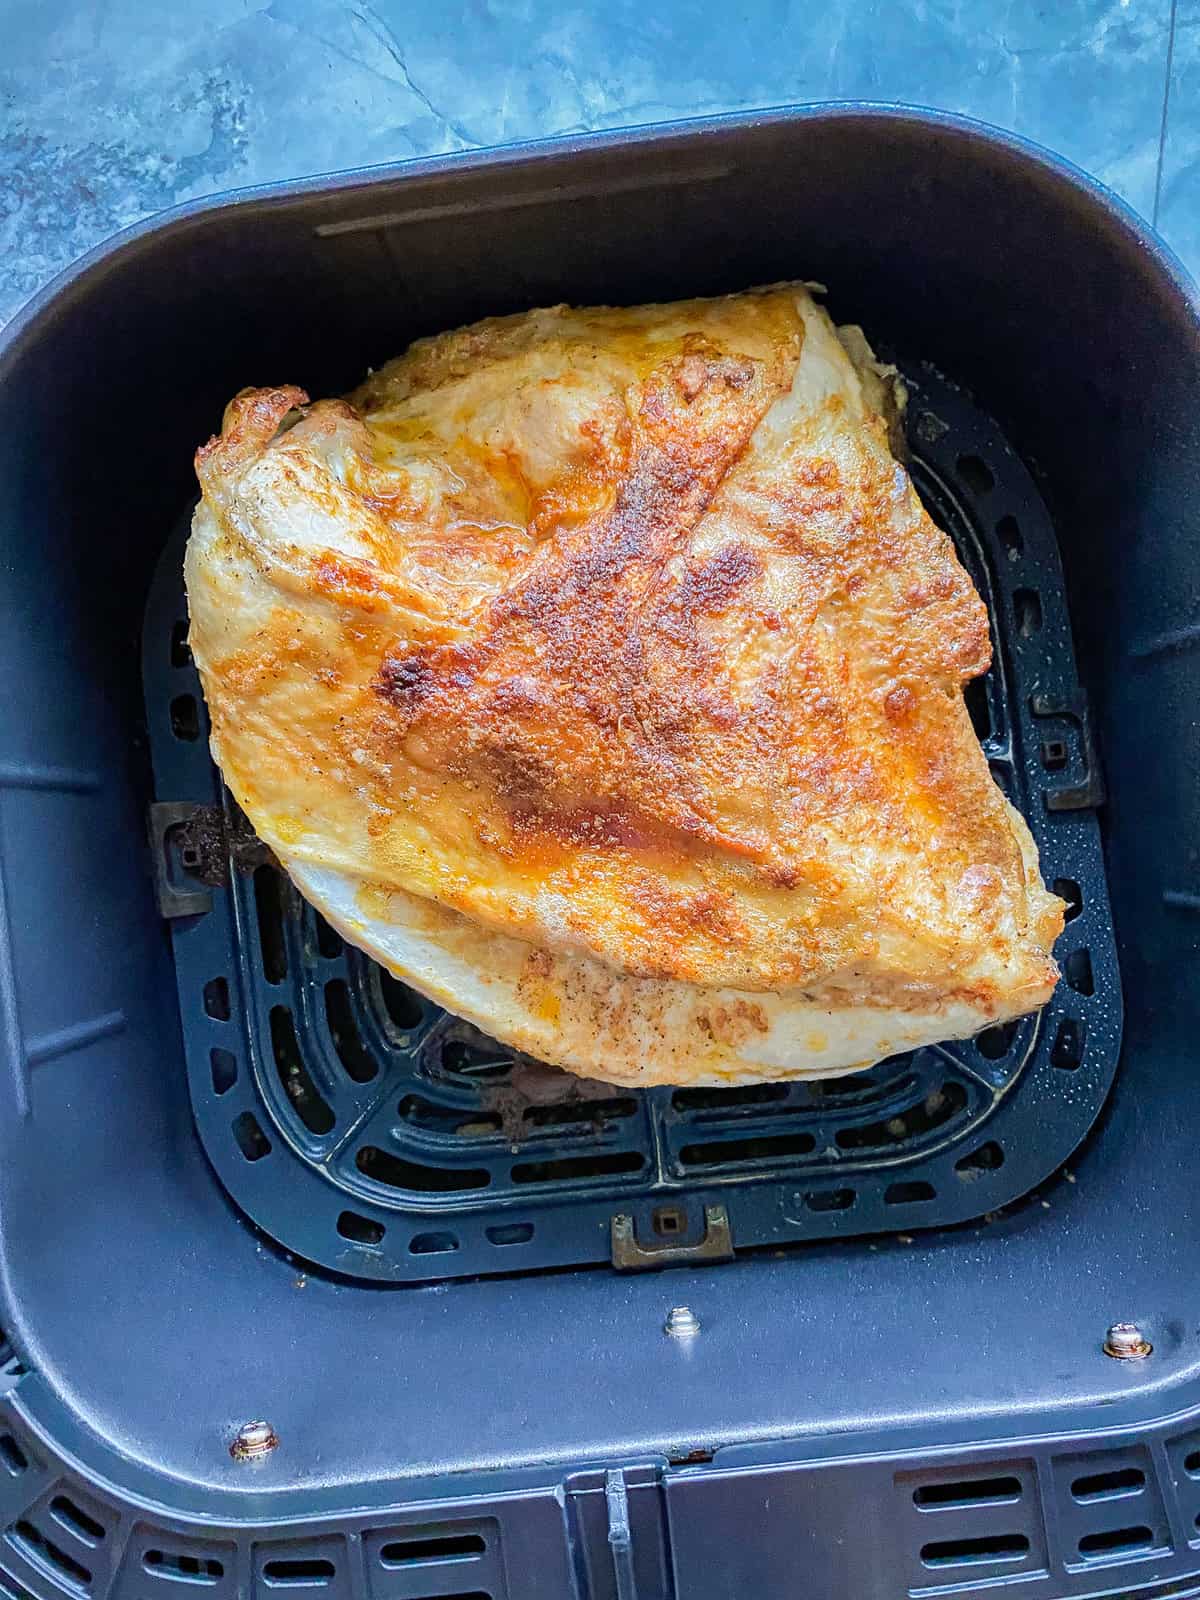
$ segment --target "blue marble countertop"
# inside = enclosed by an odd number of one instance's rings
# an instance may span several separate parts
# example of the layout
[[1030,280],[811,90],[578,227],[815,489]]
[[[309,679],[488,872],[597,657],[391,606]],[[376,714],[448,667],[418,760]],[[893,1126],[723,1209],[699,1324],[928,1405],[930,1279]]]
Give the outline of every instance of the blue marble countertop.
[[1101,177],[1155,225],[1200,276],[1200,0],[826,0],[819,6],[764,0],[717,8],[700,0],[610,0],[589,6],[565,0],[466,0],[406,5],[395,0],[203,0],[157,5],[144,0],[0,0],[0,324],[71,259],[118,229],[165,206],[225,189],[507,141],[791,102],[855,98],[908,102],[965,112],[1033,137]]

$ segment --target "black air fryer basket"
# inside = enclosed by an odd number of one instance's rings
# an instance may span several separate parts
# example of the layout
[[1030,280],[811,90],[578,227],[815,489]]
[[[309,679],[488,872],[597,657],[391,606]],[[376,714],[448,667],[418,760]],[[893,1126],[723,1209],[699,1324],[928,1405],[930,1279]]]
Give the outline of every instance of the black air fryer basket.
[[[783,1596],[1200,1594],[1200,1244],[1197,1240],[1197,943],[1200,936],[1200,305],[1177,265],[1113,197],[1032,147],[947,116],[862,107],[807,110],[459,157],[196,205],[132,232],[76,268],[9,329],[0,352],[0,855],[0,1594],[93,1600],[311,1593],[312,1600],[735,1600]],[[836,319],[859,322],[907,376],[912,476],[989,604],[996,662],[967,698],[994,776],[1031,822],[1047,880],[1069,903],[1059,990],[1043,1014],[831,1082],[725,1090],[605,1090],[513,1057],[349,950],[283,880],[218,781],[187,637],[180,564],[194,487],[190,458],[238,387],[285,381],[336,394],[418,335],[534,304],[668,299],[795,277],[825,281]],[[1107,1329],[1135,1322],[1134,1355],[1106,1354]]]

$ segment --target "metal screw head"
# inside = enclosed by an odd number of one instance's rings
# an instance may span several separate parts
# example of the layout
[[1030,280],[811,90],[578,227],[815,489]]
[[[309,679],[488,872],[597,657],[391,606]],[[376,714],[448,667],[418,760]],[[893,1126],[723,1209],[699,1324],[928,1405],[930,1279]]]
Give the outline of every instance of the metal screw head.
[[270,1422],[255,1420],[241,1425],[230,1445],[230,1454],[236,1461],[248,1461],[262,1458],[274,1450],[280,1442]]
[[1108,1330],[1103,1347],[1106,1354],[1115,1359],[1127,1360],[1144,1358],[1151,1353],[1152,1347],[1136,1324],[1123,1322],[1112,1325]]
[[672,1337],[687,1338],[694,1336],[700,1332],[700,1322],[691,1309],[685,1306],[671,1308],[664,1325],[664,1331]]

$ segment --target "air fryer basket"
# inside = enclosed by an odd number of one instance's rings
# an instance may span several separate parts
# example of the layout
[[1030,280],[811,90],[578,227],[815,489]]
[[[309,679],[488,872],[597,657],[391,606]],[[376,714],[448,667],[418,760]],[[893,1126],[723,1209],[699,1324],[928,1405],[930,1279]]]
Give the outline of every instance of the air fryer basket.
[[[186,1581],[225,1595],[300,1585],[347,1597],[723,1596],[813,1594],[1140,1592],[1200,1570],[1200,1395],[1192,1145],[1200,845],[1195,786],[1200,320],[1180,271],[1115,201],[1029,147],[944,116],[835,107],[464,157],[194,206],[99,253],[30,309],[0,350],[0,1027],[0,1295],[7,1334],[0,1409],[0,1569],[38,1596],[147,1596]],[[830,283],[832,310],[896,349],[915,381],[918,480],[989,596],[999,663],[976,706],[982,738],[1079,910],[1061,947],[1068,979],[1042,1023],[938,1058],[947,1076],[926,1083],[927,1063],[893,1064],[850,1090],[874,1107],[788,1089],[782,1102],[563,1105],[392,992],[277,888],[215,786],[182,637],[171,535],[191,499],[190,454],[243,383],[289,380],[334,393],[417,334],[533,303],[671,298],[800,275]],[[484,1172],[474,1198],[440,1187],[377,1193],[369,1162],[339,1187],[330,1152],[371,1099],[375,1148],[436,1171]],[[640,1247],[677,1252],[670,1273],[612,1271],[616,1214]],[[1133,1317],[1155,1348],[1143,1362],[1105,1357],[1105,1328]],[[230,1456],[235,1430],[253,1417],[271,1422],[279,1445],[251,1463]],[[688,1303],[701,1326],[687,1341],[663,1334],[668,1307]],[[1114,932],[1125,991],[1125,1042],[1109,1101],[1080,1149],[1112,1077],[1121,1019]],[[820,1140],[875,1128],[842,1170]]]
[[827,1082],[629,1092],[523,1062],[349,950],[278,872],[223,789],[210,757],[200,682],[187,650],[182,561],[186,522],[167,544],[152,585],[142,642],[149,729],[159,799],[151,812],[161,908],[171,921],[191,1096],[200,1140],[232,1199],[276,1241],[308,1260],[360,1278],[405,1282],[610,1260],[624,1270],[723,1258],[756,1246],[951,1223],[985,1215],[1025,1194],[1072,1154],[1099,1111],[1116,1067],[1122,1007],[1096,815],[1103,792],[1087,707],[1075,674],[1061,570],[1051,523],[1028,473],[987,417],[932,369],[910,365],[908,419],[913,475],[929,507],[952,535],[989,609],[996,642],[992,670],[969,690],[971,714],[996,778],[1031,821],[1045,876],[1068,903],[1069,932],[1057,948],[1065,979],[1041,1014],[988,1029],[976,1037],[903,1054],[869,1071]]

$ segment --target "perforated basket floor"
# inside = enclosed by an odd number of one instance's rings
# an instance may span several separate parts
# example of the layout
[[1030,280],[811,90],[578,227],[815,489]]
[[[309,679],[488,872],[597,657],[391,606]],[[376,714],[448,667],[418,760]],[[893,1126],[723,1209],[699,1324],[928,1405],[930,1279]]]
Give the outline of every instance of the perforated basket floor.
[[585,1083],[514,1055],[409,990],[339,940],[265,857],[223,788],[207,751],[207,726],[197,675],[187,652],[181,528],[163,556],[147,610],[143,675],[158,797],[151,824],[164,909],[171,918],[190,1089],[197,1128],[214,1169],[241,1210],[290,1253],[347,1275],[400,1282],[591,1263],[643,1256],[643,1264],[822,1237],[952,1224],[988,1213],[1026,1193],[1066,1159],[1094,1121],[1115,1073],[1121,1018],[1119,982],[1096,820],[1100,773],[1073,661],[1060,564],[1051,524],[1030,476],[990,420],[934,371],[909,368],[912,475],[932,514],[950,533],[992,616],[995,664],[967,693],[971,714],[996,778],[1031,824],[1046,879],[1072,907],[1057,953],[1065,978],[1044,1012],[962,1042],[926,1048],[830,1083],[633,1092]]

